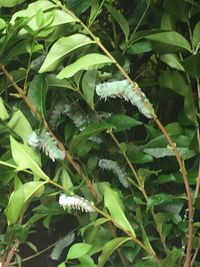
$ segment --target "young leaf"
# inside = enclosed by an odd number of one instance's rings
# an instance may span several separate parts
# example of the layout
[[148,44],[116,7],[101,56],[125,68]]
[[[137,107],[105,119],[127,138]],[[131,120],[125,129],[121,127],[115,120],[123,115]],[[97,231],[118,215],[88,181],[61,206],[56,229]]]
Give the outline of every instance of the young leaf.
[[[18,135],[21,137],[25,145],[26,143],[27,145],[28,137],[31,133],[33,131],[29,122],[22,112],[20,111],[22,110],[17,110],[14,114],[10,121],[8,122],[8,126]],[[23,132],[22,130],[23,128]]]
[[40,167],[41,164],[40,159],[38,155],[32,148],[22,144],[18,142],[11,136],[10,135],[11,149],[12,155],[14,160],[18,166],[20,170],[31,169],[33,173],[43,179],[47,180],[49,179],[47,175],[44,173]]
[[117,23],[118,23],[122,30],[125,36],[126,42],[128,39],[130,30],[129,28],[129,24],[128,22],[122,14],[122,13],[118,11],[115,7],[108,5],[106,5],[107,10],[108,10]]
[[8,113],[3,102],[3,100],[1,96],[0,98],[0,120],[4,120],[3,121],[8,119],[9,117]]
[[92,247],[92,245],[87,243],[77,243],[73,245],[69,250],[67,256],[67,260],[76,259],[77,259],[87,254]]
[[91,70],[98,69],[103,67],[107,64],[109,64],[113,63],[111,59],[108,57],[104,55],[96,53],[90,53],[92,54],[88,54],[80,58],[70,65],[66,67],[58,74],[57,78],[60,79],[69,78],[73,76],[79,71],[82,70]]
[[[51,1],[45,0],[39,0],[41,1],[36,1],[28,5],[27,9],[18,11],[19,12],[15,12],[10,22],[11,24],[15,24],[15,20],[19,17],[34,17],[37,13],[40,10],[44,11],[52,8],[54,5]],[[13,2],[16,1],[23,1],[21,0],[8,0]],[[9,1],[5,0],[3,1],[7,2]]]
[[39,73],[41,73],[55,70],[57,67],[62,61],[66,56],[80,48],[89,44],[94,43],[90,38],[85,35],[81,34],[75,34],[67,37],[63,37],[56,41],[51,48],[44,62],[39,71]]
[[5,211],[5,213],[9,222],[9,223],[14,224],[18,219],[22,212],[24,212],[24,209],[28,201],[33,197],[40,197],[42,194],[44,190],[44,185],[46,182],[35,181],[33,182],[29,182],[20,186],[17,190],[13,191],[10,197],[8,205]]
[[11,7],[15,6],[24,2],[26,0],[1,0],[0,3],[0,7]]
[[116,238],[106,243],[104,247],[103,246],[102,254],[99,256],[98,261],[98,267],[102,267],[104,266],[106,262],[112,254],[112,253],[131,238],[128,237],[118,237],[120,238]]
[[122,202],[117,192],[116,192],[107,186],[105,189],[104,198],[105,205],[107,209],[108,209],[112,219],[119,225],[126,230],[131,233],[134,237],[136,236],[134,231],[132,227],[129,222],[124,213],[124,207]]
[[38,112],[44,117],[45,117],[46,111],[45,104],[48,87],[46,79],[44,75],[35,75],[35,76],[31,82],[30,83],[28,91],[28,97],[30,100],[35,106]]

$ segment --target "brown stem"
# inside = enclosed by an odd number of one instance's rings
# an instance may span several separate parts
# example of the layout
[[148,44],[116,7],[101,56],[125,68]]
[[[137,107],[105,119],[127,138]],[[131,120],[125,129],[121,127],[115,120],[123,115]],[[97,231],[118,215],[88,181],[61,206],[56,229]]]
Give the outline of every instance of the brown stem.
[[[118,141],[115,136],[110,129],[108,132],[111,136],[113,140],[121,151],[128,165],[132,172],[132,173],[135,177],[138,184],[139,188],[143,195],[147,203],[148,199],[148,196],[142,183],[141,184],[141,180],[136,171],[133,165],[130,161],[128,157],[124,151],[121,148]],[[151,210],[152,216],[154,220],[156,227],[156,229],[160,237],[161,242],[163,246],[164,250],[166,254],[167,256],[168,254],[168,249],[166,244],[165,239],[162,233],[159,228],[158,223],[157,225],[156,215],[154,209],[152,208]]]
[[[61,150],[65,151],[65,156],[66,160],[70,163],[79,175],[81,175],[89,189],[94,198],[96,198],[96,192],[89,178],[82,172],[80,167],[78,163],[75,162],[70,154],[65,148],[64,146],[53,133],[49,127],[46,121],[44,119],[44,126],[51,134],[56,140],[58,144],[58,146]],[[40,122],[42,119],[39,113],[36,108],[33,104],[27,97],[22,88],[17,85],[12,76],[5,68],[3,64],[0,64],[0,68],[1,68],[4,74],[8,81],[10,81],[12,85],[16,90],[19,94],[30,109],[31,111]]]
[[8,253],[5,261],[2,265],[2,267],[10,267],[10,263],[15,254],[15,252],[20,242],[17,240],[15,240],[15,242],[13,246]]
[[155,121],[165,137],[169,144],[173,150],[179,166],[180,167],[180,171],[182,174],[184,181],[186,192],[188,204],[188,210],[189,214],[188,218],[189,220],[188,235],[188,239],[186,257],[184,267],[188,267],[190,266],[191,256],[192,245],[193,235],[193,203],[192,196],[190,188],[188,179],[187,174],[184,163],[181,158],[178,150],[175,143],[174,143],[162,124],[161,123],[156,117],[154,120]]

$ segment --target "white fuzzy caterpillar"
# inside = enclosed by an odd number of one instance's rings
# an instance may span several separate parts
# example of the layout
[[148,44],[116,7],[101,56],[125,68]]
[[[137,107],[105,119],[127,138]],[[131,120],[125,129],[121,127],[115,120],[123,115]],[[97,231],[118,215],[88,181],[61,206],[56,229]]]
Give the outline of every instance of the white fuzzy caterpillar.
[[[138,86],[137,83],[133,83],[135,84],[134,88],[133,85],[127,80],[122,80],[120,81],[107,82],[97,85],[96,88],[96,93],[102,98],[106,100],[107,100],[108,97],[114,98],[119,97],[119,98],[123,98],[127,101],[130,101],[132,105],[136,106],[142,114],[148,118],[152,119],[155,115],[153,108],[151,104],[145,95]],[[137,90],[134,89],[137,88]]]

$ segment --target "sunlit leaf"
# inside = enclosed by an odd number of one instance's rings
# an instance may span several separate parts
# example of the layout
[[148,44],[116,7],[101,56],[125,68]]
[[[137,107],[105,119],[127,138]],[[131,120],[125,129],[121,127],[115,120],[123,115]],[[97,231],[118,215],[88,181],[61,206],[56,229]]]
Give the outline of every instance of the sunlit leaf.
[[88,54],[80,58],[76,61],[70,65],[64,68],[58,75],[58,79],[69,78],[75,75],[78,71],[83,70],[91,70],[98,69],[103,67],[107,64],[111,64],[112,62],[112,60],[108,57],[104,55],[96,53],[90,53],[92,54]]
[[111,216],[114,221],[123,228],[129,232],[135,237],[135,233],[133,229],[125,215],[124,210],[124,206],[117,192],[116,192],[112,189],[108,187],[106,187],[104,195],[104,200],[106,208],[108,209]]

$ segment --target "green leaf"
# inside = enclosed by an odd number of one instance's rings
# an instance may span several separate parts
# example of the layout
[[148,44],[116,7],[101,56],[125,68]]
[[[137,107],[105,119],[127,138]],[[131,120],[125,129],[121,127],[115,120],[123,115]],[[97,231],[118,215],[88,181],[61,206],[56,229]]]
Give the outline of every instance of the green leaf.
[[12,156],[13,158],[20,170],[31,169],[33,173],[43,179],[47,180],[49,179],[47,175],[41,170],[40,166],[41,164],[40,159],[38,155],[32,148],[22,144],[18,142],[11,136],[10,135],[11,148]]
[[[56,6],[50,1],[46,0],[40,0],[35,2],[34,2],[28,5],[27,9],[18,11],[19,12],[15,12],[10,22],[12,24],[14,24],[16,19],[19,17],[34,17],[37,13],[40,10],[44,11],[52,8]],[[7,0],[3,0],[6,2],[7,2]],[[9,0],[11,1],[13,0]],[[14,0],[16,1],[18,0]]]
[[75,34],[67,37],[63,37],[56,41],[51,48],[44,62],[39,71],[41,73],[55,70],[66,56],[80,48],[89,44],[94,43],[90,38],[85,35],[81,34]]
[[10,224],[15,224],[18,219],[26,207],[27,203],[31,198],[35,197],[39,197],[43,194],[44,190],[44,185],[46,182],[35,181],[33,182],[29,182],[20,186],[17,190],[13,191],[10,197],[8,205],[5,211],[6,217]]
[[163,54],[165,55],[161,55],[160,58],[161,60],[172,68],[182,71],[184,71],[184,69],[179,60],[177,55],[175,54]]
[[67,260],[76,259],[77,259],[87,254],[92,247],[92,245],[87,243],[77,243],[75,244],[71,247],[70,248],[67,255]]
[[166,11],[170,14],[176,19],[180,20],[184,22],[187,22],[189,18],[190,6],[186,1],[180,0],[175,0],[177,1],[171,0],[165,0],[164,3],[164,7]]
[[200,44],[200,33],[199,35],[200,31],[200,21],[198,21],[195,26],[193,31],[192,42],[195,48]]
[[109,128],[113,128],[114,126],[110,124],[103,122],[99,123],[95,123],[91,124],[87,127],[79,134],[73,138],[70,148],[70,150],[74,151],[80,143],[84,142],[85,141],[90,137],[98,134],[103,131],[107,130]]
[[0,97],[0,120],[4,120],[3,121],[8,119],[9,117],[8,113],[5,107],[2,97]]
[[43,75],[37,74],[30,83],[28,91],[28,96],[29,100],[33,103],[39,113],[44,117],[45,117],[46,111],[45,104],[48,87],[47,80],[46,82],[46,77]]
[[142,260],[139,262],[131,266],[134,267],[159,267],[158,263],[152,260],[150,260],[146,259],[148,260],[143,260],[142,262]]
[[188,84],[181,74],[177,71],[165,71],[163,72],[162,72],[159,79],[160,85],[162,87],[164,87],[172,90],[178,94],[184,97],[184,105],[185,113],[188,119],[194,124],[196,123],[196,118],[195,107],[192,90],[191,86]]
[[139,41],[131,45],[129,49],[128,48],[127,53],[135,55],[134,54],[138,55],[136,54],[141,54],[152,51],[152,46],[150,41],[148,40],[144,40],[146,39]]
[[103,267],[105,264],[107,260],[108,262],[109,257],[111,256],[113,252],[126,242],[129,240],[131,240],[131,238],[127,237],[119,237],[121,238],[116,238],[106,243],[104,247],[103,246],[102,254],[99,256],[98,261],[98,267]]
[[97,71],[95,70],[91,71],[87,71],[84,75],[82,79],[82,89],[86,100],[91,109],[94,110],[94,92],[96,84],[97,75]]
[[[152,140],[142,148],[144,152],[153,156],[156,158],[160,158],[168,156],[175,156],[173,149],[169,146],[164,136],[158,136],[158,137]],[[191,142],[191,138],[187,137],[189,136],[178,135],[172,137],[173,141],[176,145],[177,149],[184,160],[188,159],[196,155],[197,152],[196,151],[189,148]]]
[[168,203],[174,201],[174,199],[181,198],[170,194],[163,193],[159,193],[153,196],[149,197],[148,196],[147,204],[147,208],[150,209],[154,207],[155,206],[162,205],[160,204]]
[[132,227],[129,222],[124,213],[124,208],[123,203],[118,194],[118,193],[113,190],[107,186],[105,189],[104,196],[104,200],[106,208],[108,209],[112,219],[120,226],[129,232],[135,237],[136,236],[134,231]]
[[155,42],[161,43],[166,45],[170,45],[176,47],[187,50],[190,52],[191,52],[191,48],[189,43],[182,35],[177,32],[173,31],[168,31],[166,32],[157,33],[150,35],[146,36],[146,39],[148,39]]
[[[33,131],[29,122],[25,116],[21,111],[22,110],[17,110],[14,114],[10,121],[8,122],[8,126],[19,136],[21,137],[25,145],[26,143],[27,145],[29,135],[33,132]],[[23,132],[22,130],[23,128]]]
[[183,60],[182,64],[188,74],[192,77],[196,79],[200,78],[200,53],[193,55],[188,57]]
[[46,76],[47,82],[49,87],[52,87],[53,90],[55,87],[58,88],[69,89],[74,90],[74,88],[71,84],[70,82],[65,79],[61,80],[57,79],[55,74],[49,74]]
[[125,36],[126,41],[128,40],[129,34],[130,33],[129,24],[128,22],[122,14],[122,13],[117,10],[114,6],[106,5],[105,5],[107,9],[115,20],[119,25],[121,28]]
[[123,114],[116,114],[118,115],[113,115],[106,119],[106,122],[111,124],[115,126],[115,129],[113,129],[113,132],[117,132],[129,129],[136,126],[142,125],[142,122],[139,121],[133,118]]
[[63,249],[64,249],[68,246],[74,241],[75,237],[75,236],[74,232],[69,232],[68,234],[57,241],[55,246],[51,253],[50,258],[51,256],[51,259],[55,260],[59,260],[60,257],[62,253]]
[[0,3],[0,7],[13,7],[24,2],[26,0],[1,0]]
[[70,65],[66,67],[59,73],[57,77],[58,79],[69,78],[73,76],[79,71],[82,70],[92,70],[104,67],[107,64],[111,64],[112,62],[112,60],[108,57],[104,55],[96,53],[90,53],[92,54],[88,54],[80,58],[76,61]]
[[173,250],[169,252],[168,256],[163,260],[162,265],[164,267],[176,267],[177,265],[178,259],[182,256],[184,256],[184,253],[182,249],[178,249],[174,248]]
[[0,30],[2,30],[6,27],[6,23],[1,17],[0,19]]

